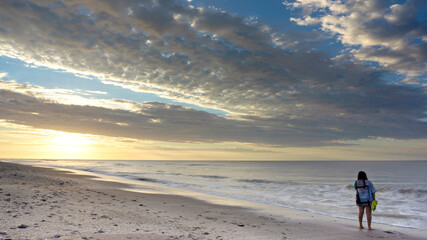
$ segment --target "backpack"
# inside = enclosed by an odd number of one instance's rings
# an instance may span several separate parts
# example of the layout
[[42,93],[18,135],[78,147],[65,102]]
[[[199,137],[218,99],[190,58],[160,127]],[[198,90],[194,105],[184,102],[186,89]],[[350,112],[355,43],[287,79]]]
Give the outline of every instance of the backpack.
[[359,205],[366,203],[370,204],[370,203],[369,199],[365,201],[361,201],[359,194],[358,188],[364,188],[362,189],[368,188],[368,192],[369,190],[370,192],[369,185],[366,184],[365,180],[363,180],[363,186],[359,186],[357,185],[357,181],[355,182],[356,194],[356,204]]

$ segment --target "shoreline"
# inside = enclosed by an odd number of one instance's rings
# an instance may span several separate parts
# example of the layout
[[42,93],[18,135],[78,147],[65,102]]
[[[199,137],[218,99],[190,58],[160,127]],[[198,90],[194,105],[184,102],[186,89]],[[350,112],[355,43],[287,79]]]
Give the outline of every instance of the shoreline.
[[302,239],[363,239],[368,237],[394,239],[422,239],[423,230],[406,229],[378,224],[374,224],[375,231],[358,230],[357,222],[349,220],[335,218],[291,209],[277,208],[274,215],[246,207],[231,206],[216,204],[189,197],[176,195],[143,193],[123,190],[131,187],[121,183],[96,180],[93,176],[72,174],[68,171],[10,163],[0,162],[0,239]]

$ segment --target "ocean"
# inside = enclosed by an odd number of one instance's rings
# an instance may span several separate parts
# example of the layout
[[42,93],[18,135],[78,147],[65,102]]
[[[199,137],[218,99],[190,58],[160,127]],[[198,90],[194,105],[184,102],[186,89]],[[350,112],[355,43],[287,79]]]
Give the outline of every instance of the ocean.
[[125,161],[73,160],[9,160],[3,159],[2,161],[72,170],[81,173],[94,174],[105,179],[131,184],[132,190],[153,193],[180,194],[200,198],[207,201],[221,198],[224,204],[241,202],[263,204],[277,207],[288,208],[357,221],[357,214],[358,210],[355,204],[355,192],[353,185],[359,170],[365,171],[377,190],[376,197],[379,203],[377,209],[373,214],[373,223],[379,223],[401,227],[427,230],[427,161],[373,161],[367,162],[359,161],[285,161],[281,162],[249,161]]

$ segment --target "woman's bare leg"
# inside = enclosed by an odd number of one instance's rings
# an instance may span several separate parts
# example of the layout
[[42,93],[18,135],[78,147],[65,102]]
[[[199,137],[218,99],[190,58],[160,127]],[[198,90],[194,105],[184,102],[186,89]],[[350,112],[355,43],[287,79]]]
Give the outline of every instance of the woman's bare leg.
[[372,211],[370,206],[366,206],[366,213],[368,225],[368,229],[371,230],[372,230],[371,226],[372,214],[371,216]]
[[[358,221],[359,219],[359,228],[362,229],[364,228],[362,222],[363,221],[364,209],[366,207],[362,206],[358,206],[359,208]],[[370,226],[370,223],[369,224]]]

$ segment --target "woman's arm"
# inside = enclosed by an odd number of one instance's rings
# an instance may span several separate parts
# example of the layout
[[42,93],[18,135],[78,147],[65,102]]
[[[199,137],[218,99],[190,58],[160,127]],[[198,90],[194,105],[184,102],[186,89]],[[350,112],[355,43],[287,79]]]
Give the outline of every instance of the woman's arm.
[[375,193],[373,193],[372,196],[373,196],[373,200],[376,201],[375,197]]

